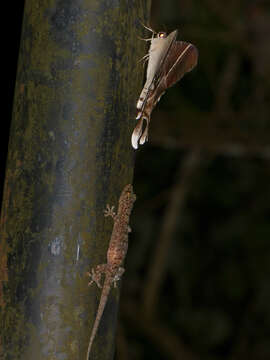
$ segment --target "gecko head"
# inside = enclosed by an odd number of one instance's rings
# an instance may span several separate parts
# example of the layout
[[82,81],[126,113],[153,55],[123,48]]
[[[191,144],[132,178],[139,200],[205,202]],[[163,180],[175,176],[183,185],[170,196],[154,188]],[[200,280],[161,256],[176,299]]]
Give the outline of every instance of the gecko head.
[[131,184],[127,184],[129,185],[126,185],[124,189],[124,193],[128,196],[129,193],[131,195],[133,192],[133,186]]
[[133,203],[136,199],[136,195],[133,192],[133,186],[131,184],[127,184],[129,185],[126,185],[123,191],[124,195],[125,193],[125,198],[129,201],[131,200]]
[[124,192],[132,192],[133,190],[133,186],[130,184],[128,184],[126,185],[124,190],[126,191]]

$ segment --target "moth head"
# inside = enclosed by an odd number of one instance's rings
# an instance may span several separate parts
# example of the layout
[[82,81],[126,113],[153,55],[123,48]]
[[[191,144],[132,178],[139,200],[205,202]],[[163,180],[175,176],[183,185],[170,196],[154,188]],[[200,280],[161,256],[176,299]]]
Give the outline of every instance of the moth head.
[[167,33],[165,32],[158,32],[157,34],[157,38],[161,38],[159,39],[166,38],[167,37]]

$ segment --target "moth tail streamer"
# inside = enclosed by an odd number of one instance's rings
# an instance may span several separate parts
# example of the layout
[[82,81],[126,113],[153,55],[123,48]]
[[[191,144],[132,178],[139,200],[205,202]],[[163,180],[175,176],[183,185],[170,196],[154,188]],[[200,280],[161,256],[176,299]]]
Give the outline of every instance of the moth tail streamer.
[[[139,148],[138,147],[138,143],[141,145],[145,143],[148,139],[148,131],[150,119],[143,114],[141,113],[139,113],[136,119],[138,119],[138,122],[132,134],[131,141],[132,147],[135,149]],[[144,130],[143,131],[144,120],[146,120],[146,125]]]

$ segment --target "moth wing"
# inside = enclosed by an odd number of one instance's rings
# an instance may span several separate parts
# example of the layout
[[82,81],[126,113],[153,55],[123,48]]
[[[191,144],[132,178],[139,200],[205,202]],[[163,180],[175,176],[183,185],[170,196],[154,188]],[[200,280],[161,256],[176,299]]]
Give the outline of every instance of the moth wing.
[[149,57],[147,69],[147,77],[146,82],[140,95],[139,99],[137,103],[137,109],[143,114],[144,109],[149,96],[153,90],[154,85],[156,87],[160,81],[160,75],[162,71],[163,64],[164,64],[172,46],[175,43],[178,31],[176,30],[169,34],[166,38],[158,39],[156,38],[152,40],[155,41],[154,46],[150,45]]
[[146,78],[147,78],[146,83],[148,83],[148,87],[152,82],[160,71],[165,60],[173,44],[176,40],[176,39],[178,32],[177,30],[172,31],[167,37],[159,38],[154,38],[152,39],[149,51],[149,58],[148,62]]
[[198,57],[198,52],[197,48],[193,45],[189,43],[182,41],[175,41],[172,46],[171,50],[168,55],[165,61],[164,66],[164,74],[167,87],[171,87],[182,78],[185,74],[193,69],[197,65]]

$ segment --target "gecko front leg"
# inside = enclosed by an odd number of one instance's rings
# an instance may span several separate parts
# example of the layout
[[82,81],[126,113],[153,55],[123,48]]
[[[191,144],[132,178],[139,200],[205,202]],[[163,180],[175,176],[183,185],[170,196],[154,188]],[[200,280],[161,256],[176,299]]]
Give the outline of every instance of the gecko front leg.
[[116,214],[114,210],[115,207],[113,206],[110,207],[107,203],[106,208],[104,211],[104,216],[107,217],[111,216],[115,221],[116,215]]
[[107,264],[99,264],[101,265],[97,265],[96,268],[92,268],[91,271],[92,272],[87,272],[87,274],[91,279],[88,285],[89,287],[92,283],[96,283],[96,285],[100,288],[102,288],[102,286],[100,283],[102,275],[103,274],[105,274],[106,276],[107,270]]

